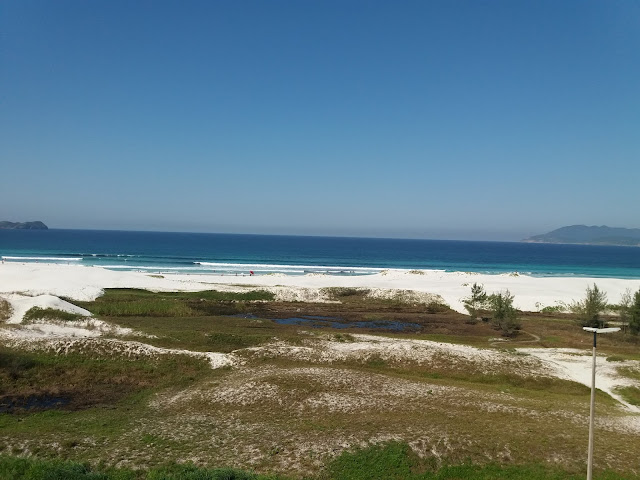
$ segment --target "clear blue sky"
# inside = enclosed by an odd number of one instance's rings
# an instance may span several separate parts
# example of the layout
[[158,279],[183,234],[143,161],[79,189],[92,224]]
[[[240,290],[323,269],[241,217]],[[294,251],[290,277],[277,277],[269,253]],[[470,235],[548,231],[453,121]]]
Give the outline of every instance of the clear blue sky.
[[80,228],[515,240],[576,222],[640,228],[640,3],[630,0],[498,1],[323,1],[295,0],[226,1],[2,0],[0,7],[1,49],[0,56],[0,220],[41,220],[55,228]]

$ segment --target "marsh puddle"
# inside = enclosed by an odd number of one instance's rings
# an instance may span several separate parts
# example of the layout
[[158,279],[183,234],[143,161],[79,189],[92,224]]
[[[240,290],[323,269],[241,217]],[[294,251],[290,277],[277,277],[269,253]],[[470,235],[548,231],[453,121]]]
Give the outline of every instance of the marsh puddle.
[[[305,315],[300,316],[285,318],[270,318],[269,320],[281,325],[289,325],[308,326],[314,328],[323,328],[346,329],[351,328],[374,329],[393,331],[399,332],[406,331],[416,331],[420,329],[420,324],[387,320],[365,321],[346,321],[340,317]],[[255,319],[260,318],[252,314],[237,314],[229,316],[234,318]]]
[[0,413],[14,413],[17,411],[44,410],[59,408],[66,405],[70,402],[70,399],[62,396],[46,395],[30,395],[26,396],[17,396],[7,397],[0,399]]
[[300,316],[281,319],[272,319],[275,323],[283,325],[292,325],[309,326],[313,328],[326,328],[345,329],[352,328],[375,329],[394,331],[412,331],[419,330],[420,326],[418,324],[405,322],[381,320],[375,321],[345,321],[337,317],[311,316]]

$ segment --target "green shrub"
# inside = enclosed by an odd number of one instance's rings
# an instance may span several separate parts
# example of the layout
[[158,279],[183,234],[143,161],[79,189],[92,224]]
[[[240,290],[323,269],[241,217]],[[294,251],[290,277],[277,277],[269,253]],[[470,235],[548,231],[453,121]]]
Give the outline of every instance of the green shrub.
[[432,301],[426,305],[426,312],[432,314],[438,313],[442,313],[446,312],[450,310],[449,306],[443,303],[436,301]]
[[334,299],[357,296],[363,296],[368,294],[370,290],[361,288],[349,287],[327,287],[322,289],[322,292],[331,298]]
[[636,335],[640,333],[640,289],[635,294],[633,298],[633,302],[630,306],[629,311],[629,317],[628,319],[630,332]]
[[13,310],[10,304],[7,300],[0,298],[0,321],[4,321],[10,318],[13,312]]
[[50,320],[75,321],[84,318],[83,315],[68,312],[57,309],[49,308],[32,307],[24,314],[23,320],[28,322],[31,321],[42,320],[46,319]]
[[513,294],[512,296],[508,290],[503,293],[492,294],[489,298],[489,303],[491,307],[492,315],[492,322],[495,328],[500,329],[502,336],[515,336],[521,327],[521,324],[518,318],[516,309],[513,306]]
[[471,318],[469,323],[476,323],[478,318],[481,317],[483,312],[485,312],[488,306],[488,297],[484,289],[484,286],[474,283],[471,289],[471,295],[463,299],[462,302],[469,314]]
[[599,328],[604,326],[604,320],[601,315],[607,309],[607,298],[606,293],[602,291],[594,283],[593,288],[587,286],[585,298],[581,301],[573,303],[570,308],[572,312],[576,315],[578,323],[584,327],[588,327]]
[[566,306],[562,304],[557,304],[559,305],[549,306],[544,307],[539,311],[542,313],[561,313],[565,311],[567,307]]

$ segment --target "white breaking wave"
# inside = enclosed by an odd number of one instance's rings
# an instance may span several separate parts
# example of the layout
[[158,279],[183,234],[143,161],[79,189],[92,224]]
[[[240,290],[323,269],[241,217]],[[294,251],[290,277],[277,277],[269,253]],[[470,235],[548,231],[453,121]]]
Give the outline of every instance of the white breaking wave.
[[2,256],[2,260],[19,261],[35,260],[52,261],[81,261],[84,259],[81,257],[45,257],[13,256]]
[[95,265],[102,268],[109,269],[121,269],[130,270],[134,269],[159,271],[160,270],[183,270],[204,271],[205,269],[198,267],[175,267],[158,265],[154,266],[145,265],[147,266],[139,265]]
[[325,272],[355,271],[370,272],[378,272],[384,270],[384,268],[366,267],[338,266],[314,265],[294,265],[272,264],[250,264],[228,263],[204,262],[193,262],[196,264],[206,266],[222,268],[237,267],[254,270],[262,269],[266,269],[270,270],[275,269],[283,269],[290,272],[292,269],[301,270],[312,270],[316,271],[321,270]]

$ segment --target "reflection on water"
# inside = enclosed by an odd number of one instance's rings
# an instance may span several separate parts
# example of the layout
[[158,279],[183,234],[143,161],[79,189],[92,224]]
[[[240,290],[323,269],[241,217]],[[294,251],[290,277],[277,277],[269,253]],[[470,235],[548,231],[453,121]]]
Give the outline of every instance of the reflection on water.
[[18,410],[24,411],[35,410],[43,410],[59,408],[69,403],[71,399],[59,396],[44,394],[46,395],[34,395],[7,397],[0,400],[0,413],[12,413]]
[[300,316],[281,319],[273,319],[273,322],[284,325],[301,325],[309,326],[313,328],[329,328],[342,329],[353,328],[376,329],[395,331],[414,331],[420,328],[419,324],[387,320],[365,321],[345,321],[337,317],[311,316]]

